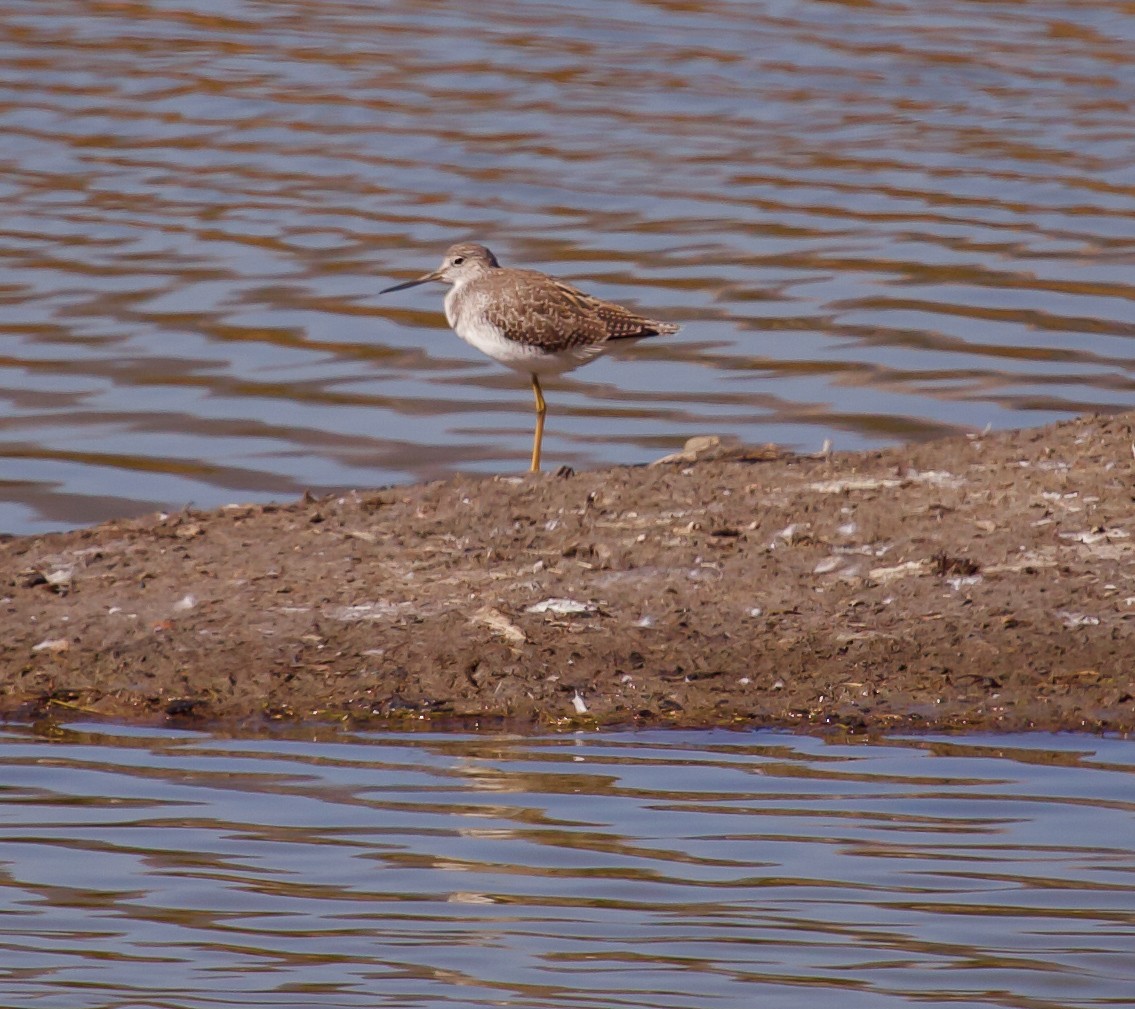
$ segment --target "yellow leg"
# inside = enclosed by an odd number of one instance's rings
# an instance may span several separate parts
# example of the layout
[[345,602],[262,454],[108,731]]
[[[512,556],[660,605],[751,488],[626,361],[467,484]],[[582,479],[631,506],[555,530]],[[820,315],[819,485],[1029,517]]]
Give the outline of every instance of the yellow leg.
[[536,422],[530,472],[536,472],[540,471],[542,439],[546,410],[545,402],[537,375],[533,374],[531,378],[535,400]]

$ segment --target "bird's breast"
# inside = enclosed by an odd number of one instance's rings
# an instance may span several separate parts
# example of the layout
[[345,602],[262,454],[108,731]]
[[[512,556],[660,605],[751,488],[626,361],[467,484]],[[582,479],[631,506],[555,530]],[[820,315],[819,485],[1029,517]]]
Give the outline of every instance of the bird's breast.
[[509,339],[499,327],[491,322],[486,312],[487,303],[484,296],[476,292],[464,292],[464,297],[457,297],[461,292],[456,288],[447,295],[445,302],[445,313],[449,325],[460,338],[481,352],[508,367],[528,373],[564,370],[538,348],[520,341]]

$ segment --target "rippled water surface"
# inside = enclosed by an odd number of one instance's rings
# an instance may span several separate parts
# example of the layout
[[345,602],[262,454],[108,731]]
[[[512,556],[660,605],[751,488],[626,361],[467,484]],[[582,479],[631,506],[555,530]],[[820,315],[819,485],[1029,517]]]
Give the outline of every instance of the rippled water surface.
[[685,325],[676,337],[647,342],[550,384],[546,456],[550,465],[649,461],[696,434],[722,433],[809,450],[874,445],[964,429],[1035,424],[1089,410],[1135,407],[1135,129],[1135,9],[1121,0],[783,2],[779,0],[483,0],[477,4],[347,0],[0,0],[0,531],[32,531],[191,502],[201,506],[438,476],[457,469],[497,472],[524,469],[531,435],[531,397],[523,379],[482,358],[445,329],[438,287],[378,297],[379,288],[432,268],[451,240],[481,238],[507,263],[533,265]]
[[1135,1005],[1135,743],[1074,737],[921,739],[852,746],[768,733],[656,733],[533,738],[382,734],[239,740],[192,733],[76,725],[0,731],[0,1000],[7,1007],[457,1007],[745,1009],[776,1007],[998,1006],[1049,1009]]

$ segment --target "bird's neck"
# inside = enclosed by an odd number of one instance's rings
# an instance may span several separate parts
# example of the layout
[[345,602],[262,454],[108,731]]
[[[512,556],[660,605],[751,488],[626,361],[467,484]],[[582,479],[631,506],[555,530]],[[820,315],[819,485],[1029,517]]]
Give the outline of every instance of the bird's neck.
[[451,327],[455,326],[459,313],[464,291],[472,278],[463,278],[454,282],[446,294],[444,301],[444,308],[447,321]]
[[447,317],[451,320],[457,314],[461,301],[468,296],[467,288],[482,278],[486,274],[483,272],[462,277],[454,281],[445,297],[445,308]]

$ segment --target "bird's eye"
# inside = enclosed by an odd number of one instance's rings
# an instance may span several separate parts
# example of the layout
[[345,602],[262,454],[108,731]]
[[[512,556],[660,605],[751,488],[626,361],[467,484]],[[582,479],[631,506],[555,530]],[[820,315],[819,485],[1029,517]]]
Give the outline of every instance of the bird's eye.
[[464,256],[458,256],[453,258],[452,263],[454,265],[461,265],[464,261]]

